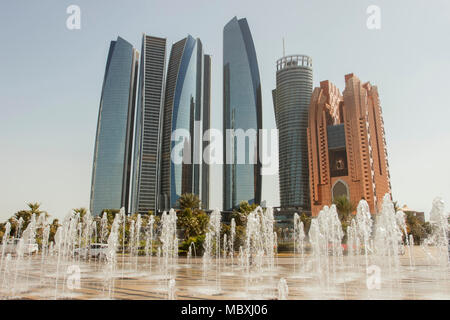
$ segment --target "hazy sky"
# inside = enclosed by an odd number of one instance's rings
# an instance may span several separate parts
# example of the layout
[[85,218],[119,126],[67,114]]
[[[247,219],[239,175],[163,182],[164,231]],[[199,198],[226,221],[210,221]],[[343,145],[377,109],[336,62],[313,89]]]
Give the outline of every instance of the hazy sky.
[[[419,1],[383,0],[294,0],[290,1],[208,0],[173,1],[51,0],[34,1],[18,0],[2,0],[0,8],[0,222],[26,206],[26,202],[37,201],[54,217],[62,217],[72,208],[89,205],[93,152],[100,95],[109,43],[120,35],[140,50],[142,32],[167,38],[169,46],[189,34],[202,40],[205,52],[212,55],[212,126],[221,129],[222,99],[222,27],[234,16],[247,18],[255,43],[262,84],[264,127],[274,128],[271,91],[275,86],[275,61],[282,56],[282,37],[286,42],[286,54],[307,54],[313,58],[315,87],[323,80],[331,80],[343,91],[345,74],[353,72],[362,80],[378,86],[383,110],[394,199],[414,209],[429,212],[434,196],[443,196],[449,209],[450,195],[450,105],[448,96],[450,68],[450,2],[446,0]],[[263,196],[269,205],[279,205],[277,176],[264,177]],[[212,206],[221,207],[221,168],[214,168],[211,177]],[[67,7],[76,3],[81,9],[81,30],[66,29]],[[369,30],[366,26],[368,5],[377,5],[381,10],[381,30]]]

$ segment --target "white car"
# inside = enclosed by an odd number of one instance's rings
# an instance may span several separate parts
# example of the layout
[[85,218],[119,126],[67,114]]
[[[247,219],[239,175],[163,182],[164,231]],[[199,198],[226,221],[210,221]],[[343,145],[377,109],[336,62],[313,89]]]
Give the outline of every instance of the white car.
[[[21,239],[17,238],[13,238],[15,239],[8,239],[5,244],[2,245],[1,250],[0,252],[4,252],[5,254],[9,253],[11,254],[16,253],[19,248],[19,244]],[[29,244],[24,244],[24,254],[30,254],[37,253],[39,249],[37,244],[35,243],[27,243]]]
[[95,243],[88,246],[90,247],[76,248],[74,251],[75,255],[78,255],[83,258],[93,257],[98,258],[106,258],[107,256],[108,245],[106,244]]

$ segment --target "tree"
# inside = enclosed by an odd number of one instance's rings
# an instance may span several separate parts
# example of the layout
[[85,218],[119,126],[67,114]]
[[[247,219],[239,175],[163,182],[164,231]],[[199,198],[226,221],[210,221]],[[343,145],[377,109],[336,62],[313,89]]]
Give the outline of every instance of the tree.
[[420,243],[431,234],[431,225],[427,222],[423,222],[412,212],[406,212],[406,219],[405,219],[407,230],[408,236],[412,234],[414,241],[415,245]]
[[103,209],[102,212],[102,214],[106,212],[109,220],[109,217],[115,218],[113,217],[121,211],[118,209]]
[[49,216],[47,212],[40,210],[41,204],[37,202],[28,202],[27,205],[29,209],[27,210],[21,210],[17,212],[8,220],[11,225],[11,230],[10,234],[13,236],[18,235],[16,236],[21,236],[18,233],[19,221],[21,218],[23,222],[20,229],[21,233],[24,229],[25,230],[31,220],[32,215],[34,214],[37,220],[40,214],[45,214],[47,218]]
[[339,218],[340,219],[342,223],[348,224],[350,221],[352,216],[351,215],[356,209],[356,205],[352,202],[351,202],[345,194],[334,199],[333,203],[336,205],[336,208],[338,212]]
[[60,226],[59,221],[58,219],[54,219],[51,225],[50,225],[49,242],[54,242],[55,240],[55,235],[59,226]]
[[201,202],[199,198],[196,194],[190,193],[183,193],[177,201],[181,210],[187,209],[196,210],[194,209],[199,209],[201,206]]
[[3,240],[4,232],[5,234],[6,223],[0,223],[0,242],[4,241]]
[[[40,215],[44,214],[47,219],[51,216],[47,212],[40,209],[41,204],[36,202],[35,203],[29,202],[31,203],[27,203],[29,210],[21,210],[17,212],[10,218],[8,220],[11,226],[10,237],[16,237],[14,236],[20,237],[22,232],[26,229],[31,220],[32,215],[34,214],[36,219],[38,219]],[[55,218],[50,226],[49,241],[54,241],[54,236],[59,226],[59,221]],[[36,231],[36,238],[38,239],[38,243],[40,246],[39,240],[43,234],[43,228],[40,224]],[[0,226],[0,236],[3,237],[5,229],[6,223],[2,223]],[[18,232],[19,222],[21,218],[23,222],[21,228],[21,233]]]
[[399,204],[398,205],[398,201],[394,201],[393,204],[395,212],[399,211],[401,208]]
[[303,212],[300,216],[300,221],[303,222],[304,228],[304,230],[305,234],[309,234],[310,224],[311,226],[311,220],[312,218],[305,213]]
[[235,228],[236,233],[235,240],[233,246],[235,250],[239,248],[244,242],[248,215],[258,207],[258,204],[250,204],[246,201],[241,201],[238,208],[233,211],[232,216],[235,220],[236,226],[236,230]]
[[180,228],[184,230],[185,240],[191,237],[195,237],[205,234],[209,218],[205,212],[201,208],[201,202],[198,196],[192,193],[186,193],[181,195],[178,201],[180,209],[177,214],[177,222]]
[[336,210],[337,208],[339,218],[341,222],[343,233],[344,231],[344,236],[342,240],[343,243],[347,243],[347,229],[353,217],[352,214],[356,209],[356,204],[350,201],[346,195],[342,195],[334,199],[333,203],[336,205]]
[[79,207],[81,208],[77,208],[73,209],[73,211],[75,214],[79,214],[81,219],[82,218],[83,218],[86,213],[87,213],[87,209],[83,207]]
[[191,243],[195,243],[197,253],[201,251],[204,240],[209,219],[208,215],[201,209],[201,202],[198,196],[192,193],[185,193],[180,196],[178,203],[180,208],[177,212],[177,224],[179,228],[183,230],[184,237],[180,247],[181,250],[187,250]]
[[237,210],[233,210],[233,212],[232,217],[235,218],[236,226],[246,226],[247,222],[247,216],[259,206],[256,204],[250,204],[246,201],[241,201]]
[[184,230],[184,238],[187,239],[191,237],[195,237],[197,236],[206,234],[206,230],[209,218],[205,212],[199,209],[195,210],[191,210],[190,208],[186,208],[178,213],[177,217],[178,217],[177,221],[180,228]]

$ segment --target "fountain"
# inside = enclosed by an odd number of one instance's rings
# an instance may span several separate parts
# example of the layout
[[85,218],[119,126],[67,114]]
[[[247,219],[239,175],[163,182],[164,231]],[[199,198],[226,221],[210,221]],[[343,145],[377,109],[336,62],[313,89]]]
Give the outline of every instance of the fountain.
[[304,266],[304,241],[306,234],[305,236],[304,226],[303,222],[300,220],[300,216],[296,213],[294,215],[294,269],[296,269],[296,264],[297,258],[296,260],[295,253],[300,254],[300,259],[301,259],[300,263]]
[[153,231],[154,227],[155,219],[153,215],[149,215],[148,222],[146,230],[146,240],[145,251],[146,257],[150,257],[149,264],[151,269],[152,262],[153,242]]
[[281,278],[278,284],[278,300],[286,300],[288,299],[289,289],[286,281],[285,278]]
[[257,262],[257,272],[261,272],[264,262],[269,269],[273,269],[274,265],[274,251],[276,247],[275,239],[273,229],[274,221],[273,212],[270,208],[264,210],[260,207],[258,207],[247,216],[246,237],[244,251],[245,258],[244,263],[248,274],[252,266]]
[[[274,229],[275,222],[273,210],[258,208],[247,214],[243,238],[236,239],[236,222],[231,220],[229,233],[221,235],[221,212],[215,209],[211,214],[204,243],[204,256],[197,258],[194,241],[188,246],[187,263],[178,264],[177,216],[174,210],[163,213],[158,223],[154,216],[127,216],[123,209],[115,216],[110,227],[106,212],[100,217],[92,217],[89,212],[81,218],[79,214],[71,212],[63,219],[52,241],[49,222],[44,214],[32,216],[27,220],[16,224],[16,232],[11,232],[11,223],[6,223],[2,240],[0,270],[0,297],[5,299],[18,298],[45,299],[52,298],[90,298],[93,291],[97,291],[96,297],[107,299],[127,298],[133,292],[141,292],[143,297],[176,299],[175,287],[187,297],[246,299],[314,299],[320,298],[345,299],[435,299],[450,298],[448,252],[448,224],[442,199],[434,199],[430,215],[431,235],[420,243],[416,243],[409,232],[403,212],[396,212],[388,194],[384,199],[379,213],[372,215],[367,202],[362,199],[348,222],[346,237],[335,206],[325,207],[311,221],[308,237],[299,215],[294,214],[293,235],[285,231],[280,235],[280,243],[286,237],[294,241],[294,255],[277,254],[277,234]],[[105,243],[106,257],[101,261],[90,259],[89,246],[97,242]],[[69,287],[70,270],[79,270],[83,278],[79,289]],[[140,243],[145,241],[145,256],[139,256]],[[116,286],[120,265],[122,274],[119,291]],[[125,225],[129,230],[129,241],[125,243]],[[30,252],[39,243],[39,253]],[[154,243],[157,257],[151,257]],[[20,235],[20,239],[11,239],[13,234]],[[203,271],[198,267],[203,260]],[[125,254],[125,245],[130,254]],[[204,283],[198,288],[195,283]],[[237,255],[234,260],[235,245]]]
[[9,222],[7,222],[5,226],[5,231],[2,240],[2,253],[0,265],[0,270],[2,270],[4,257],[5,257],[5,251],[7,246],[9,235],[11,230],[11,226]]
[[114,273],[116,265],[117,260],[116,259],[117,255],[117,251],[119,243],[119,229],[121,221],[121,215],[116,213],[107,242],[108,245],[107,250],[106,260],[105,277],[105,282],[108,288],[108,298],[111,299],[114,289],[114,280],[115,276]]
[[169,213],[163,212],[161,219],[161,233],[160,237],[161,245],[161,250],[163,258],[163,268],[167,276],[171,275],[171,268],[175,266],[176,259],[178,256],[178,250],[176,230],[176,225],[177,217],[174,209],[170,209]]
[[168,300],[174,300],[176,299],[175,286],[176,282],[175,279],[170,279],[168,282]]
[[108,213],[104,212],[101,219],[101,225],[100,238],[100,242],[103,243],[106,241],[108,234],[108,228],[107,230],[108,225],[108,221],[107,214]]
[[230,250],[231,264],[233,267],[234,261],[234,245],[236,234],[236,226],[235,219],[233,218],[231,219],[230,230],[230,246],[229,244]]
[[402,242],[402,236],[403,234],[392,202],[388,193],[384,198],[381,211],[377,217],[376,224],[374,244],[375,246],[375,251],[378,257],[378,265],[388,268],[389,276],[391,278],[394,272],[398,274],[400,262],[399,257],[400,252],[399,249]]
[[221,212],[217,209],[216,209],[211,213],[210,217],[209,222],[207,229],[209,234],[210,233],[213,240],[214,238],[214,246],[216,251],[215,255],[218,260],[218,264],[220,265],[220,242],[221,220]]
[[425,242],[425,246],[434,246],[438,248],[437,260],[440,265],[444,267],[448,265],[449,261],[449,245],[448,232],[449,234],[448,216],[444,210],[444,203],[442,199],[438,197],[439,198],[434,199],[431,212],[430,213],[430,221],[432,228],[432,232],[431,236]]

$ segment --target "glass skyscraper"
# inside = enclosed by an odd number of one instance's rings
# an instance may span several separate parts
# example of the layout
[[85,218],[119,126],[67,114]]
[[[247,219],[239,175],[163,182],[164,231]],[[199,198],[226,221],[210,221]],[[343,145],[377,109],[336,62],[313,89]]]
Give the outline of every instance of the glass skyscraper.
[[[161,202],[160,209],[166,210],[177,207],[177,200],[184,193],[193,193],[202,196],[202,151],[201,136],[203,132],[202,122],[203,116],[204,71],[203,66],[204,57],[201,39],[194,39],[191,35],[175,43],[172,48],[167,71],[167,78],[165,92],[162,143],[161,176]],[[174,152],[182,157],[183,163],[172,162],[171,155],[176,145],[182,147]],[[178,136],[176,141],[172,141],[172,134],[180,131],[184,130],[185,136]]]
[[150,210],[154,212],[158,211],[158,201],[160,181],[160,158],[163,109],[164,75],[166,55],[166,39],[150,36],[143,34],[142,49],[139,82],[139,90],[137,108],[135,141],[134,152],[134,168],[132,190],[132,213],[146,214]]
[[273,92],[273,99],[276,122],[279,133],[279,166],[280,200],[281,207],[300,207],[303,209],[309,209],[309,186],[308,147],[307,139],[308,117],[310,99],[313,87],[313,79],[312,60],[310,57],[302,55],[292,55],[283,57],[277,61],[276,84],[276,88]]
[[[223,33],[223,100],[224,159],[223,208],[229,210],[237,206],[244,200],[250,203],[261,203],[261,177],[260,173],[261,167],[259,160],[259,131],[262,127],[261,85],[256,54],[251,33],[246,18],[239,19],[235,17],[225,25]],[[237,130],[241,129],[249,135],[241,139],[246,139],[245,149],[241,148],[242,144],[237,136],[227,136],[226,131],[230,129]],[[245,156],[245,163],[237,160]]]
[[132,154],[131,150],[134,121],[136,85],[139,55],[132,45],[118,36],[117,41],[111,41],[104,77],[100,103],[94,154],[90,204],[90,210],[95,215],[101,214],[104,209],[119,209],[123,207],[128,208],[129,189]]
[[[207,132],[210,128],[211,120],[211,55],[204,55],[204,80],[203,103],[203,133]],[[203,162],[202,167],[202,191],[201,200],[204,208],[209,209],[210,202],[209,199],[209,191],[210,167],[208,163]],[[205,150],[209,143],[210,136],[203,136],[209,140],[207,141],[203,141],[203,150]],[[209,154],[206,154],[205,157],[209,158]]]

